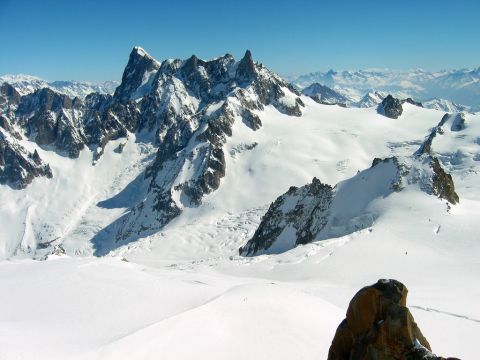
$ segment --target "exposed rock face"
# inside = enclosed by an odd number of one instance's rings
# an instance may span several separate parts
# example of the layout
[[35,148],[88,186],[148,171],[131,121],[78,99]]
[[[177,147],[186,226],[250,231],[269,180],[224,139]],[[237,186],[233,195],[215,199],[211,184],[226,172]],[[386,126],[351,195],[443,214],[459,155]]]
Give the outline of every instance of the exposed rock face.
[[378,112],[381,114],[393,119],[397,119],[403,112],[402,102],[399,99],[395,98],[389,94],[381,103],[378,108]]
[[420,147],[414,154],[417,158],[429,164],[433,172],[430,189],[432,193],[438,196],[438,197],[446,200],[452,204],[455,204],[459,202],[459,197],[455,190],[454,182],[452,176],[444,169],[432,149],[433,140],[438,136],[444,136],[445,132],[444,128],[447,123],[451,122],[450,130],[453,132],[464,130],[465,126],[465,115],[461,113],[459,114],[445,114]]
[[444,359],[433,354],[430,345],[415,322],[406,304],[408,290],[403,284],[395,280],[386,280],[382,279],[375,284],[363,288],[352,299],[347,310],[346,319],[342,321],[337,330],[329,351],[328,360],[349,360],[357,359],[374,360],[378,359],[393,360],[440,360]]
[[262,250],[268,249],[272,247],[279,237],[292,237],[296,240],[293,245],[304,244],[310,242],[319,231],[324,228],[328,221],[328,213],[333,197],[333,190],[331,185],[323,184],[315,177],[311,183],[300,188],[292,187],[286,193],[275,200],[263,218],[253,237],[244,247],[239,250],[242,255],[252,255]]
[[73,100],[66,96],[57,93],[47,88],[45,88],[22,97],[16,112],[17,121],[26,131],[26,135],[30,137],[40,145],[53,145],[58,151],[66,153],[69,157],[78,157],[79,153],[83,148],[86,142],[85,137],[81,128],[79,111],[82,106],[81,100]]
[[343,106],[348,102],[348,99],[334,90],[326,86],[322,85],[318,83],[314,83],[302,90],[302,94],[309,96],[317,102],[323,104],[330,105],[337,104]]
[[1,107],[5,104],[10,104],[15,105],[19,103],[21,97],[20,95],[14,87],[7,83],[3,83],[0,87],[0,107]]
[[466,127],[466,120],[465,113],[462,112],[455,115],[455,118],[453,122],[452,121],[451,131],[461,131],[465,129]]
[[[298,188],[292,187],[272,203],[253,236],[239,251],[240,255],[249,256],[265,253],[275,253],[287,251],[298,245],[308,243],[319,237],[341,236],[372,225],[373,219],[364,209],[375,196],[388,194],[398,189],[401,179],[399,174],[400,166],[396,158],[375,161],[371,168],[344,182],[339,184],[333,188],[329,185],[321,183],[319,179],[313,178],[312,183]],[[345,214],[344,210],[349,206],[344,202],[356,200],[349,200],[354,194],[362,192],[372,192],[372,199],[358,201]],[[375,181],[381,177],[381,182]]]
[[431,149],[434,138],[439,134],[443,134],[443,128],[444,124],[448,121],[451,116],[450,114],[445,114],[437,125],[437,126],[433,128],[431,132],[428,136],[427,138],[422,144],[415,154],[416,156],[420,156],[426,154],[431,154]]
[[298,245],[313,241],[346,235],[372,226],[377,215],[369,212],[369,204],[379,197],[385,197],[402,190],[406,186],[418,184],[420,189],[426,193],[446,200],[455,205],[459,200],[454,188],[453,178],[441,166],[437,158],[427,155],[427,156],[418,157],[374,159],[371,168],[364,170],[353,177],[338,184],[333,188],[314,178],[312,183],[299,188],[292,187],[272,203],[253,236],[239,251],[240,255],[249,256],[267,253],[277,253],[287,251]]
[[236,78],[240,84],[244,83],[248,83],[255,79],[256,75],[255,67],[250,50],[247,50],[244,56],[238,65],[236,72]]
[[36,177],[43,176],[49,178],[53,177],[50,167],[41,160],[37,152],[31,153],[24,148],[12,137],[1,129],[0,130],[0,184],[5,184],[15,189],[21,189],[26,187]]
[[418,106],[419,107],[423,107],[423,104],[420,102],[415,101],[411,98],[409,98],[411,97],[407,98],[403,100],[402,99],[402,104],[404,103],[408,103],[412,105]]
[[152,84],[149,83],[150,77],[153,73],[159,69],[160,63],[150,56],[140,47],[135,47],[131,52],[128,63],[124,71],[121,84],[117,88],[113,96],[123,102],[142,95],[143,92],[147,92],[151,89],[147,88]]
[[455,190],[454,182],[453,181],[452,176],[445,171],[440,164],[439,160],[435,157],[431,157],[431,166],[433,170],[434,174],[432,178],[432,192],[440,198],[444,199],[451,203],[451,204],[455,204],[459,202],[459,197]]
[[[420,107],[423,107],[423,104],[414,100],[410,97],[405,99],[400,100],[395,98],[389,94],[382,92],[375,91],[367,93],[362,99],[354,104],[355,106],[364,108],[365,107],[372,107],[377,105],[377,109],[379,113],[386,116],[394,118],[398,118],[401,114],[403,110],[402,104],[406,103]],[[386,107],[387,111],[385,111],[384,106]]]

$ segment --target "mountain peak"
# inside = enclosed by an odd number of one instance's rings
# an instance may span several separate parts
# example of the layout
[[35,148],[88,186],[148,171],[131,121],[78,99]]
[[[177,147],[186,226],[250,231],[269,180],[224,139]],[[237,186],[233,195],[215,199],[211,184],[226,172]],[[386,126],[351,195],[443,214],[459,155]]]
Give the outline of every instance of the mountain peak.
[[134,46],[132,50],[131,55],[133,54],[137,55],[141,57],[145,57],[146,56],[152,58],[143,48],[139,46]]
[[137,90],[145,80],[144,78],[148,73],[152,73],[158,70],[161,64],[147,53],[143,48],[137,46],[132,49],[129,58],[129,60],[122,76],[122,80],[120,85],[116,90],[114,96],[118,98],[122,101],[126,101],[134,97]]
[[244,55],[243,59],[247,59],[249,61],[253,61],[252,59],[252,55],[250,50],[248,49],[247,49]]
[[246,82],[250,81],[255,78],[256,73],[255,72],[255,65],[253,61],[251,51],[247,49],[244,56],[239,62],[236,74],[237,79],[241,82]]

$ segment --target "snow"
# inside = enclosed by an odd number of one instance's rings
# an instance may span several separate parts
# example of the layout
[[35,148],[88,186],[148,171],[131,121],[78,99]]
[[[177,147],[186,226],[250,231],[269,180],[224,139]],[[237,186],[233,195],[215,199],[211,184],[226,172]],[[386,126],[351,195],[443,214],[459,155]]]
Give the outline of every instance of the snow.
[[[378,199],[365,205],[360,194],[353,205],[347,191],[337,211],[349,212],[375,214],[369,227],[344,236],[317,241],[279,254],[246,258],[238,256],[238,249],[251,237],[269,204],[292,185],[301,186],[312,181],[313,175],[332,186],[355,176],[357,171],[369,168],[374,157],[405,156],[413,154],[445,113],[405,104],[402,116],[395,120],[377,114],[374,108],[344,108],[319,104],[304,96],[303,117],[288,117],[269,106],[258,112],[264,126],[255,132],[237,120],[225,146],[227,172],[218,190],[208,195],[199,208],[185,208],[182,214],[157,233],[115,248],[104,258],[93,257],[92,239],[146,194],[142,172],[154,158],[155,148],[138,135],[108,143],[100,160],[92,167],[93,154],[86,148],[75,161],[24,140],[20,143],[30,151],[36,149],[55,174],[52,180],[37,178],[27,189],[16,191],[0,185],[0,256],[6,260],[0,261],[0,355],[1,359],[107,359],[112,358],[235,359],[325,359],[335,330],[344,316],[349,301],[360,288],[383,278],[396,278],[409,288],[408,304],[418,324],[436,354],[476,360],[480,354],[475,340],[480,331],[480,307],[478,220],[480,216],[479,159],[480,114],[466,114],[466,129],[451,132],[452,118],[443,126],[444,134],[436,136],[432,147],[454,179],[461,203],[448,210],[445,202],[412,186],[384,197],[390,173],[389,163],[382,163],[371,169],[385,174],[384,183],[370,185]],[[31,250],[40,239],[62,242],[68,256],[50,256],[45,262],[21,258],[44,256]],[[248,150],[234,151],[254,142],[258,145]],[[123,154],[112,150],[126,141]]]
[[22,95],[26,95],[42,88],[49,88],[59,93],[64,94],[72,98],[76,97],[85,98],[89,93],[98,92],[104,94],[112,94],[120,83],[117,81],[93,82],[69,81],[55,81],[51,82],[35,76],[23,74],[6,74],[0,76],[0,84],[5,82],[11,85]]
[[480,74],[477,69],[462,69],[444,70],[436,72],[430,72],[418,69],[412,70],[366,69],[353,71],[349,70],[339,71],[317,72],[303,75],[290,79],[294,84],[302,88],[316,82],[329,87],[343,95],[353,102],[358,102],[366,93],[377,91],[390,93],[394,96],[400,98],[412,97],[416,102],[436,98],[447,99],[456,103],[474,107],[478,109],[478,98],[480,82]]

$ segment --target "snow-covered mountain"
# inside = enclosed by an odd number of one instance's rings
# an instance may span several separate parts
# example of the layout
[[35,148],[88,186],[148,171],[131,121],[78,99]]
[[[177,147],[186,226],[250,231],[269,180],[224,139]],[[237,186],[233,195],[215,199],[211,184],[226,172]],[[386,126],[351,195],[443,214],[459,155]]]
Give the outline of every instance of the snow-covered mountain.
[[325,86],[318,83],[314,83],[301,90],[303,94],[311,97],[315,100],[320,103],[327,104],[345,104],[349,101],[347,98],[335,91]]
[[[161,63],[155,60],[142,49],[137,47],[132,50],[120,85],[112,96],[95,93],[88,95],[83,101],[59,94],[46,87],[21,97],[8,83],[2,84],[4,121],[7,128],[24,135],[26,139],[75,160],[87,146],[94,151],[93,164],[103,155],[105,147],[110,141],[125,138],[132,134],[140,135],[157,148],[155,160],[144,171],[145,182],[150,184],[141,201],[132,205],[131,211],[110,227],[115,227],[115,235],[107,237],[114,244],[105,244],[103,240],[94,241],[97,253],[122,241],[130,242],[144,235],[157,232],[186,208],[200,205],[204,196],[218,189],[221,179],[226,173],[226,155],[224,145],[232,134],[232,127],[239,122],[252,133],[261,128],[262,123],[256,112],[270,105],[280,112],[293,117],[301,116],[304,105],[297,92],[279,77],[261,65],[254,63],[248,50],[242,60],[236,62],[230,54],[208,62],[193,56],[186,60],[167,60]],[[16,189],[25,187],[42,172],[28,173],[25,167],[6,166],[3,170],[5,179],[21,179],[4,183]],[[11,137],[19,151],[26,152],[21,144],[22,138],[15,140]],[[43,164],[41,155],[37,154],[39,164]],[[57,228],[51,236],[60,236]]]
[[351,297],[361,287],[383,278],[397,278],[409,286],[411,310],[436,353],[467,358],[478,358],[476,342],[464,341],[479,331],[478,219],[480,215],[480,114],[468,113],[445,115],[444,111],[424,108],[411,101],[380,94],[371,107],[346,107],[323,104],[301,93],[246,52],[241,60],[228,54],[209,61],[195,57],[158,61],[138,46],[132,50],[121,81],[113,95],[93,93],[80,100],[43,88],[22,96],[14,87],[4,83],[0,90],[0,258],[9,260],[0,262],[0,304],[9,311],[0,312],[1,353],[4,358],[60,359],[74,356],[81,359],[136,358],[176,358],[245,359],[244,351],[231,351],[248,343],[248,358],[305,359],[324,358]]
[[422,102],[422,105],[427,108],[434,109],[441,111],[452,113],[458,113],[472,111],[478,111],[479,107],[473,107],[457,104],[449,100],[435,98]]
[[434,72],[430,72],[418,69],[405,71],[379,70],[339,71],[330,70],[326,72],[316,72],[288,79],[293,83],[301,88],[317,83],[327,86],[338,92],[353,102],[359,101],[367,93],[376,91],[390,93],[397,97],[404,98],[411,97],[418,101],[424,101],[434,98],[447,99],[453,102],[473,107],[477,109],[480,105],[480,67],[475,69],[446,70]]
[[89,94],[96,92],[103,94],[113,94],[116,88],[120,84],[116,81],[109,81],[98,83],[94,83],[75,81],[58,81],[48,82],[45,80],[35,76],[20,74],[13,75],[8,74],[0,76],[0,85],[4,83],[8,83],[16,89],[20,95],[24,95],[32,93],[37,90],[44,88],[49,88],[57,92],[68,96],[72,98],[77,97],[84,99]]

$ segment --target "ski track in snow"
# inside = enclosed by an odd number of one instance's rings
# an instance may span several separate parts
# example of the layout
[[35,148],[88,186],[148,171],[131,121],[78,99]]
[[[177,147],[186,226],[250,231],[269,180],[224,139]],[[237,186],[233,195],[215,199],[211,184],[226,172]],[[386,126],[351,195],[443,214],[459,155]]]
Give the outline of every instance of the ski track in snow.
[[413,305],[409,305],[410,308],[418,309],[424,311],[428,312],[432,312],[444,315],[451,316],[478,323],[480,323],[480,320],[472,318],[468,316],[463,315],[449,312],[436,309],[428,307],[422,306]]

